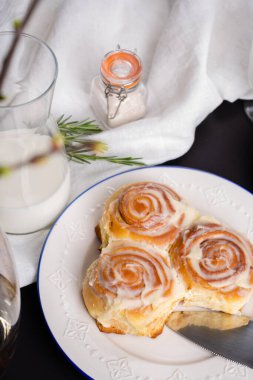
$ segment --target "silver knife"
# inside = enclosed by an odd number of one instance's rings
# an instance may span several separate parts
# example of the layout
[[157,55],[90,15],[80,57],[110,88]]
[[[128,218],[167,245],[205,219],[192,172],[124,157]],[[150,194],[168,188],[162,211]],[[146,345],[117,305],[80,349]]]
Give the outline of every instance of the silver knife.
[[247,366],[253,369],[253,322],[248,317],[231,315],[220,312],[196,311],[181,311],[173,312],[168,319],[167,326],[181,335],[204,348],[209,350],[213,353],[233,361]]

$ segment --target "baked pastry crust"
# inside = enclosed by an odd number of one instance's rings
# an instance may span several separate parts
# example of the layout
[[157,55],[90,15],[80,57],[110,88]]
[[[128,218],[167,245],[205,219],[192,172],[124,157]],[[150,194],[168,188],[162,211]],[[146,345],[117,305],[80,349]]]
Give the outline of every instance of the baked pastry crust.
[[143,242],[166,249],[173,243],[180,230],[197,218],[199,214],[195,209],[191,207],[173,190],[168,186],[155,182],[137,182],[120,188],[108,199],[101,219],[99,225],[102,243],[103,248],[112,240],[128,239],[138,242]]
[[169,253],[171,258],[172,265],[181,276],[187,289],[184,299],[185,305],[202,307],[234,314],[239,312],[242,307],[246,304],[253,291],[253,249],[251,243],[235,231],[216,223],[200,222],[202,223],[196,223],[181,233],[171,248]]
[[225,313],[212,311],[175,311],[170,314],[166,324],[170,328],[172,328],[175,332],[189,326],[200,326],[207,327],[210,329],[214,329],[223,331],[237,328],[248,325],[250,319],[248,317],[239,315],[233,315]]
[[119,334],[130,334],[155,337],[161,333],[169,314],[181,299],[184,293],[184,289],[182,285],[178,280],[176,273],[170,266],[169,259],[163,252],[156,248],[127,241],[114,242],[104,249],[98,259],[89,268],[84,279],[82,293],[85,304],[91,316],[95,319],[100,330],[104,332],[113,332]]

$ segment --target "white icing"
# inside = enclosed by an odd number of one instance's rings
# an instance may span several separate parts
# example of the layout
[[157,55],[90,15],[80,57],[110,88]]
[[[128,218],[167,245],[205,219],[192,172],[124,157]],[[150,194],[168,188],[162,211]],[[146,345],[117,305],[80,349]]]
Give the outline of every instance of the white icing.
[[170,224],[177,224],[179,219],[181,215],[185,215],[184,216],[183,222],[181,228],[185,228],[191,224],[195,220],[199,217],[199,212],[195,209],[187,204],[184,200],[178,201],[174,199],[171,199],[171,202],[175,210],[175,214],[172,215],[170,219]]
[[[103,250],[99,258],[100,266],[100,270],[98,274],[98,279],[100,284],[105,290],[105,295],[110,303],[122,309],[132,309],[154,304],[158,305],[169,297],[164,294],[172,288],[172,293],[179,290],[173,285],[176,278],[176,272],[170,269],[169,264],[161,254],[159,250],[149,247],[147,252],[142,248],[141,252],[139,244],[137,251],[134,245],[126,242],[122,242],[112,244]],[[124,274],[125,270],[132,272],[132,276],[129,281],[129,272],[126,279]],[[93,288],[95,280],[93,275],[89,282]],[[104,272],[106,273],[106,281],[103,276]],[[129,256],[128,261],[124,260]]]
[[[122,227],[144,236],[149,236],[153,237],[162,235],[169,231],[172,226],[179,227],[179,224],[182,223],[182,228],[197,218],[199,214],[196,210],[188,205],[182,200],[178,200],[174,198],[174,194],[170,192],[168,188],[159,184],[153,184],[152,182],[147,184],[139,184],[133,185],[126,190],[127,196],[124,197],[125,205],[124,206],[131,217],[138,221],[138,226],[126,223],[119,211],[119,200],[116,199],[110,203],[109,212],[116,217],[117,220]],[[142,211],[137,211],[134,206],[136,199],[139,204],[146,206]],[[156,186],[156,188],[152,188],[151,185]],[[167,205],[169,201],[170,206]]]
[[[206,280],[213,288],[223,288],[227,292],[239,287],[247,289],[251,289],[250,278],[250,271],[252,256],[251,248],[247,243],[242,241],[240,237],[237,238],[221,232],[222,228],[217,227],[217,234],[210,237],[205,236],[205,228],[204,226],[196,232],[193,237],[185,241],[185,251],[189,250],[187,257],[190,261],[192,267],[198,276]],[[242,272],[236,273],[236,267],[232,268],[230,267],[233,260],[234,256],[238,263],[240,262],[240,250],[245,255],[245,268]],[[205,240],[212,242],[218,241],[217,242],[207,255],[203,259],[202,245]],[[211,254],[219,252],[221,259],[219,263],[218,269],[213,262]],[[200,262],[205,269],[209,273],[205,273],[200,266]],[[197,243],[190,248],[190,243],[191,245],[194,239]],[[203,236],[202,240],[198,238]],[[222,260],[225,262],[221,265]]]

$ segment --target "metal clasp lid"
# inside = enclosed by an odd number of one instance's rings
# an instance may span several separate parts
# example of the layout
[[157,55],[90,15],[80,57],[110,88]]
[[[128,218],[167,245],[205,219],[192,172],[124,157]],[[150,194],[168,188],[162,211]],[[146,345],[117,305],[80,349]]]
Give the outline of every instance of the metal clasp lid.
[[[117,114],[121,104],[127,97],[127,93],[125,88],[123,87],[115,87],[110,84],[107,84],[105,90],[105,94],[107,101],[107,115],[108,119],[113,119],[115,118]],[[118,103],[117,101],[115,105],[114,99],[118,99]]]

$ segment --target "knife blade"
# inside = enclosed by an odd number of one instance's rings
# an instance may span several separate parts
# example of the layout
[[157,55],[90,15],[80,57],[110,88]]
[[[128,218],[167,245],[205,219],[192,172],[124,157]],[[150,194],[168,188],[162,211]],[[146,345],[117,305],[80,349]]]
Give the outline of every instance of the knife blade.
[[212,352],[225,358],[249,367],[253,369],[253,322],[247,317],[243,316],[231,315],[220,312],[196,311],[180,311],[171,313],[167,321],[167,326],[189,340]]

